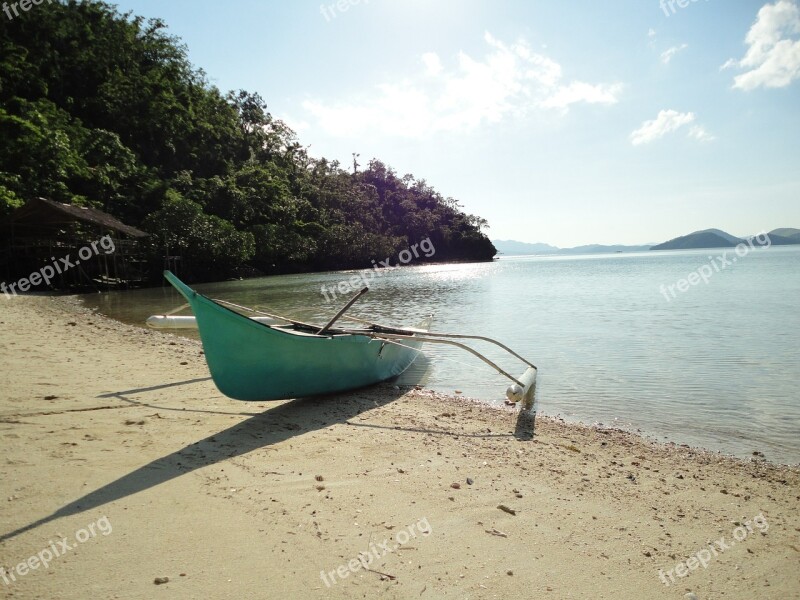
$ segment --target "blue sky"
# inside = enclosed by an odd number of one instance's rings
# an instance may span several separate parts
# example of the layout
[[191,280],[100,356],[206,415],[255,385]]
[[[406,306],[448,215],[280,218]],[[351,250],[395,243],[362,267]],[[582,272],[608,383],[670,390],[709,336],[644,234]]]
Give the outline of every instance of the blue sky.
[[800,0],[612,0],[546,0],[389,0],[293,1],[127,0],[116,3],[121,11],[163,19],[188,47],[191,61],[221,90],[244,89],[261,93],[273,114],[291,125],[312,154],[351,163],[351,152],[359,152],[361,164],[376,156],[399,172],[425,179],[444,195],[459,199],[467,211],[488,219],[490,238],[550,243],[562,247],[592,243],[656,243],[699,229],[718,227],[738,236],[781,227],[800,227]]

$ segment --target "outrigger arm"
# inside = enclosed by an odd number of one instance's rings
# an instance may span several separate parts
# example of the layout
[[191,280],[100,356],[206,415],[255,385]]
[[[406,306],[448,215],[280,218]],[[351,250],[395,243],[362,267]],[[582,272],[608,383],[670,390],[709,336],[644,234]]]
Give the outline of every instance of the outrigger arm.
[[[536,366],[497,340],[482,336],[426,332],[420,332],[399,328],[393,328],[372,324],[368,334],[363,330],[355,330],[347,332],[369,335],[375,339],[386,341],[405,340],[455,346],[472,354],[494,369],[500,374],[512,381],[506,391],[506,397],[513,403],[522,402],[525,407],[529,409],[532,404],[537,372]],[[495,363],[466,344],[443,338],[472,339],[483,341],[494,344],[516,357],[529,366],[519,378],[514,377]],[[361,320],[350,317],[347,318],[354,320]]]

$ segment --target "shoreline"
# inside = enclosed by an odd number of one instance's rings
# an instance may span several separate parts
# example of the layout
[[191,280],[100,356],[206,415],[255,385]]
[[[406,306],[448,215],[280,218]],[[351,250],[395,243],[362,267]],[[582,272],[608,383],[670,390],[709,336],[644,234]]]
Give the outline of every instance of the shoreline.
[[[614,431],[625,432],[638,438],[669,447],[689,448],[698,451],[747,462],[751,460],[765,461],[771,464],[790,467],[800,469],[800,462],[783,462],[771,458],[767,455],[759,451],[749,451],[740,455],[696,444],[689,443],[676,439],[672,439],[660,432],[651,431],[647,432],[643,431],[632,422],[628,428],[595,423],[576,418],[563,418],[560,413],[552,414],[541,412],[536,412],[537,418],[544,418],[560,420],[566,425],[570,425]],[[96,309],[85,305],[82,295],[68,293],[62,294],[52,293],[37,294],[37,296],[55,298],[79,310],[85,310],[116,323],[150,332],[157,331],[148,327],[141,322],[128,322],[119,320],[104,314]],[[472,402],[491,409],[518,411],[517,407],[511,407],[501,404],[499,400],[495,402],[465,395],[436,391],[441,396],[452,400]],[[173,333],[164,333],[164,335],[174,335],[183,339],[188,339],[199,343],[199,335],[191,336],[177,330]],[[400,388],[410,390],[418,386],[411,384],[402,384]],[[534,411],[539,407],[539,403],[535,400]]]
[[[163,286],[163,277],[160,271],[158,276],[144,285],[116,289],[111,287],[101,290],[99,283],[95,286],[73,287],[62,289],[36,289],[41,286],[31,287],[29,291],[19,293],[15,291],[2,293],[6,299],[31,296],[49,296],[66,298],[77,295],[95,293],[122,292],[158,288]],[[375,268],[372,264],[361,267],[336,268],[321,270],[293,270],[270,273],[260,272],[226,279],[194,280],[186,282],[195,285],[215,284],[236,281],[242,281],[272,277],[299,275],[321,275],[333,273],[353,273],[363,271],[370,271]],[[404,263],[391,264],[381,268],[395,270],[399,268],[464,264],[482,264],[491,263],[499,258],[495,257],[481,260],[469,259],[460,260],[456,259],[437,261],[428,260]]]
[[[0,504],[0,566],[17,577],[7,585],[0,575],[0,589],[16,598],[109,596],[149,598],[163,592],[178,597],[347,597],[382,594],[391,598],[536,597],[681,598],[690,591],[702,598],[797,597],[800,591],[795,569],[800,552],[800,472],[798,468],[651,440],[622,430],[570,423],[556,417],[518,417],[518,412],[428,390],[402,390],[388,384],[335,396],[275,402],[237,402],[223,397],[209,381],[199,342],[114,321],[78,305],[70,297],[28,296],[6,302],[0,317],[0,345],[9,363],[0,378],[0,431],[7,457],[0,470],[5,501]],[[43,568],[16,568],[64,537],[76,546]],[[729,547],[708,546],[721,538]]]

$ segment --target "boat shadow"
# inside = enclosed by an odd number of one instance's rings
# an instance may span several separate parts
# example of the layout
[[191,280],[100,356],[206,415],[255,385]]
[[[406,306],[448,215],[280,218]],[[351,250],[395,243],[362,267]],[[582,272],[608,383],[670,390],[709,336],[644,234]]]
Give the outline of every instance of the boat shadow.
[[95,398],[102,399],[108,399],[112,398],[131,405],[166,411],[189,413],[228,415],[249,416],[256,416],[263,413],[259,412],[233,411],[226,411],[191,408],[160,405],[131,399],[128,396],[180,386],[210,381],[213,379],[210,377],[197,378],[178,382],[108,393],[99,395]]
[[534,439],[536,413],[534,409],[522,409],[518,412],[513,433],[492,433],[486,432],[468,433],[427,428],[396,425],[389,426],[355,422],[348,422],[348,425],[357,427],[420,433],[457,438],[473,438],[488,439],[513,437],[519,441],[530,441]]
[[[221,432],[217,432],[147,464],[120,478],[97,489],[62,507],[51,514],[0,536],[2,542],[61,518],[83,513],[158,486],[193,471],[231,459],[333,424],[345,422],[366,411],[390,403],[403,395],[404,391],[391,385],[381,385],[377,394],[374,387],[367,393],[360,392],[295,399],[252,416]],[[138,403],[126,398],[127,402]]]

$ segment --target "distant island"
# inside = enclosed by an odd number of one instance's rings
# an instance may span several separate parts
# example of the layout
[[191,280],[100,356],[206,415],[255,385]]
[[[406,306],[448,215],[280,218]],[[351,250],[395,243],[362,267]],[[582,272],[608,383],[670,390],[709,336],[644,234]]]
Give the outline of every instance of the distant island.
[[703,248],[721,248],[734,247],[741,243],[747,243],[747,239],[754,239],[755,245],[785,245],[800,244],[800,229],[786,228],[774,229],[768,233],[769,242],[761,242],[757,235],[738,238],[718,229],[710,229],[699,231],[653,246],[651,250],[698,249]]
[[800,229],[790,228],[779,228],[768,232],[769,244],[756,239],[756,235],[739,238],[719,229],[709,229],[698,231],[658,244],[632,245],[601,245],[597,244],[585,245],[569,248],[561,248],[543,243],[530,243],[511,240],[492,240],[499,254],[508,255],[539,255],[592,254],[638,252],[653,250],[672,250],[734,247],[741,243],[747,243],[747,239],[753,239],[756,245],[785,245],[800,244]]
[[529,243],[512,240],[494,240],[492,241],[499,254],[512,255],[528,255],[559,254],[587,254],[649,251],[652,244],[636,246],[616,245],[602,245],[596,244],[579,246],[570,248],[561,248],[543,243]]

